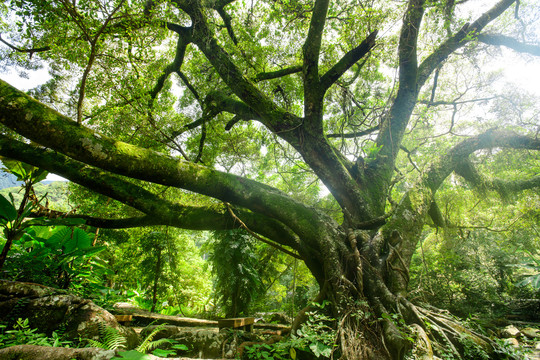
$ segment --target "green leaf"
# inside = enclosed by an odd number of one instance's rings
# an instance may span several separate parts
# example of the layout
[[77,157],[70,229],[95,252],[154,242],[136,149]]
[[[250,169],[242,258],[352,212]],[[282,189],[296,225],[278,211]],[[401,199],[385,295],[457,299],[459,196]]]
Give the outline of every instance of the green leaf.
[[189,349],[187,345],[183,344],[176,344],[171,347],[177,350],[187,351]]
[[48,247],[56,249],[61,248],[64,243],[64,242],[68,240],[71,234],[71,229],[61,226],[63,227],[58,227],[58,228],[47,240],[45,244]]
[[152,353],[154,356],[163,357],[167,357],[170,355],[175,355],[175,351],[170,350],[156,349],[152,351]]
[[2,162],[6,168],[8,172],[9,172],[16,176],[18,181],[24,181],[29,179],[30,174],[32,166],[15,160],[3,159]]
[[291,359],[294,360],[296,360],[296,351],[292,346],[289,351]]
[[88,234],[83,230],[78,228],[74,228],[70,239],[66,243],[66,252],[69,252],[80,249],[86,249],[91,247],[92,240]]
[[86,256],[93,256],[107,249],[107,247],[105,246],[100,246],[98,247],[92,247],[85,249],[84,254]]
[[47,177],[48,173],[47,171],[33,166],[19,161],[13,160],[4,159],[2,161],[8,172],[9,172],[16,176],[18,181],[29,181],[33,184],[37,183],[43,180]]
[[3,195],[0,195],[0,217],[5,219],[8,221],[12,221],[16,219],[17,217],[17,211],[13,205],[13,204],[8,201]]
[[518,283],[517,282],[517,286],[525,286],[529,284],[534,288],[536,289],[540,289],[540,274],[536,274],[528,277]]
[[54,248],[58,248],[62,247],[65,252],[68,253],[74,252],[78,250],[82,250],[91,248],[92,239],[84,230],[77,228],[60,227],[46,242],[46,246]]
[[31,177],[32,183],[37,183],[43,180],[47,177],[48,173],[47,171],[42,169],[36,168],[34,168],[32,172]]
[[320,342],[316,342],[309,345],[310,349],[317,358],[321,356],[321,355],[325,357],[329,357],[331,353],[331,347]]

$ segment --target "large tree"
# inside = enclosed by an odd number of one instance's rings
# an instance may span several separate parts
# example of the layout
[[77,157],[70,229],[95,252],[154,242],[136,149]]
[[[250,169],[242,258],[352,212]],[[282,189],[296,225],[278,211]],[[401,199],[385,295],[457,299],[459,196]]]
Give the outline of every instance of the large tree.
[[[520,53],[538,55],[539,47],[530,41],[527,25],[534,21],[539,8],[514,0],[502,0],[481,9],[467,1],[264,1],[200,0],[84,2],[12,0],[10,19],[1,25],[16,30],[2,38],[4,58],[29,68],[37,58],[46,61],[54,78],[32,93],[48,106],[0,80],[0,155],[41,167],[138,210],[139,216],[109,219],[87,216],[88,225],[115,228],[162,224],[187,229],[216,230],[242,227],[305,262],[321,288],[317,301],[330,300],[336,321],[343,358],[402,358],[411,345],[396,314],[417,333],[419,342],[436,339],[459,351],[459,328],[448,318],[417,306],[407,300],[408,268],[426,222],[447,226],[436,201],[436,192],[450,176],[456,185],[459,177],[482,189],[516,192],[539,188],[540,176],[523,168],[520,178],[486,178],[473,160],[478,152],[523,151],[524,163],[539,158],[530,150],[540,150],[540,141],[534,136],[535,123],[509,130],[513,119],[500,119],[500,126],[483,131],[484,123],[466,125],[469,136],[454,136],[458,112],[467,103],[475,103],[478,91],[467,97],[457,74],[472,66],[481,76],[483,53],[502,46]],[[323,193],[303,191],[318,180],[332,196],[321,203]],[[411,156],[428,152],[433,156],[419,168]],[[440,106],[450,107],[446,132]],[[490,96],[481,100],[492,105],[504,97]],[[433,148],[440,136],[444,139],[445,150]],[[471,79],[462,80],[469,88],[479,85]],[[357,315],[372,313],[378,321]],[[428,328],[426,320],[439,326]],[[477,118],[485,113],[470,113]]]

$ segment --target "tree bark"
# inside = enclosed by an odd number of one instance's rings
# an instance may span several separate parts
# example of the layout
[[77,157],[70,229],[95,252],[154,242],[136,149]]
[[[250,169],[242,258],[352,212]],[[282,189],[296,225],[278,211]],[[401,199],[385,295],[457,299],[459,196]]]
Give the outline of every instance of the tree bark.
[[158,246],[157,251],[157,258],[155,270],[153,286],[153,290],[152,305],[151,312],[154,312],[156,307],[157,301],[157,294],[159,279],[161,274],[162,258],[162,248]]

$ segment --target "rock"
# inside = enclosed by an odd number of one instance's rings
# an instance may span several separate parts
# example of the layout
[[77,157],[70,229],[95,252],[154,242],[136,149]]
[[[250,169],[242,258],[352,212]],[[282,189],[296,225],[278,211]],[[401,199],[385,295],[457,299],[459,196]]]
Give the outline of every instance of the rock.
[[[165,325],[161,331],[155,335],[153,339],[155,340],[163,338],[166,338],[171,339],[181,332],[184,331],[185,328],[172,325]],[[142,339],[146,338],[158,325],[151,325],[146,327],[141,330],[140,335]]]
[[536,338],[540,337],[540,330],[528,327],[521,330],[521,333],[528,338]]
[[82,360],[108,360],[115,356],[115,351],[95,348],[69,348],[49,347],[33,345],[19,345],[0,349],[0,359],[5,360],[69,360],[73,359]]
[[540,350],[540,342],[536,342],[535,346],[535,350]]
[[[181,344],[187,345],[189,349],[180,355],[196,358],[214,359],[233,358],[236,353],[236,350],[239,343],[254,337],[255,335],[241,331],[220,331],[216,328],[202,328],[182,327],[167,325],[162,331],[155,335],[154,340],[165,338],[176,340]],[[144,338],[153,331],[156,326],[148,326],[141,331],[141,337]]]
[[222,345],[226,340],[228,336],[227,334],[221,333],[221,335],[217,329],[201,329],[185,328],[177,334],[174,339],[189,347],[189,351],[187,352],[187,356],[194,356],[200,358],[210,358],[215,359],[222,358]]
[[520,346],[519,341],[515,338],[506,338],[505,340],[504,338],[504,343],[508,345],[511,345],[515,347],[519,347]]
[[501,332],[501,337],[506,338],[516,338],[520,336],[521,336],[521,332],[516,327],[512,325],[508,325],[508,326],[504,328]]
[[28,318],[30,327],[37,328],[39,332],[44,333],[50,336],[53,331],[61,330],[68,339],[75,340],[87,338],[99,340],[99,323],[103,323],[107,326],[117,329],[126,337],[128,348],[136,347],[138,340],[138,335],[131,329],[120,326],[113,315],[90,301],[71,294],[65,291],[31,283],[25,283],[0,280],[0,321],[12,325],[20,318]]

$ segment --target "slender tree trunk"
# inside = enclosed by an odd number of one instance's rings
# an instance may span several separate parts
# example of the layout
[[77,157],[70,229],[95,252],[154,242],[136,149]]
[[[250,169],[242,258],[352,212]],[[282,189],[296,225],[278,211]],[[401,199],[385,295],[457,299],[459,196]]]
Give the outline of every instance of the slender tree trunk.
[[159,248],[157,254],[157,259],[155,272],[153,288],[153,295],[151,312],[154,312],[156,307],[157,301],[157,294],[159,278],[161,273],[162,252],[161,248]]
[[32,189],[32,184],[26,180],[25,185],[25,192],[17,213],[17,217],[14,221],[15,226],[11,230],[7,231],[6,242],[4,246],[0,255],[0,270],[2,269],[7,258],[7,255],[11,248],[13,242],[17,237],[23,235],[21,234],[18,235],[18,228],[22,221],[21,217],[28,203]]
[[0,269],[1,271],[7,258],[7,255],[11,248],[14,238],[14,236],[7,236],[6,242],[4,246],[0,255]]

